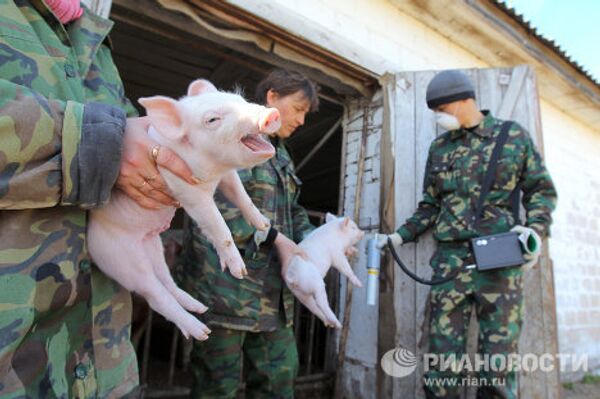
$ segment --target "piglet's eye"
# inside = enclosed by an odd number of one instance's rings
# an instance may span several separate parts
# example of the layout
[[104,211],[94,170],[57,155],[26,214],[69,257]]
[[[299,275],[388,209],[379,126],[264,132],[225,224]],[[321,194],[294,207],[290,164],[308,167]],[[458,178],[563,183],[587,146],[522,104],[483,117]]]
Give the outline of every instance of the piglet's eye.
[[207,118],[207,123],[211,124],[216,122],[222,119],[219,117],[212,117],[208,119]]

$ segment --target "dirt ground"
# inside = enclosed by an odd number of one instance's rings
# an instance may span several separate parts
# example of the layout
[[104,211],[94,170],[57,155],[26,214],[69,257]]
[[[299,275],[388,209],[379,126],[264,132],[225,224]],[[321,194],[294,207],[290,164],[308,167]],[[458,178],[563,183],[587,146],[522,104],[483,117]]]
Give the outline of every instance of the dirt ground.
[[583,383],[579,382],[572,385],[568,385],[568,389],[565,386],[561,387],[562,391],[561,398],[564,399],[600,399],[600,381],[592,383]]

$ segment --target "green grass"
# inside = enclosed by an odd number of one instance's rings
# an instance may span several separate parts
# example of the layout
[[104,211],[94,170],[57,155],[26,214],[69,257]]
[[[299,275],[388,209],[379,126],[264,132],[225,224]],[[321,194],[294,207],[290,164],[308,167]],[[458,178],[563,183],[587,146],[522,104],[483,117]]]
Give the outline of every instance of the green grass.
[[574,383],[572,382],[566,382],[568,383],[563,383],[563,387],[568,390],[573,390],[574,388]]
[[584,384],[595,384],[600,383],[600,375],[585,374],[582,380],[583,385]]

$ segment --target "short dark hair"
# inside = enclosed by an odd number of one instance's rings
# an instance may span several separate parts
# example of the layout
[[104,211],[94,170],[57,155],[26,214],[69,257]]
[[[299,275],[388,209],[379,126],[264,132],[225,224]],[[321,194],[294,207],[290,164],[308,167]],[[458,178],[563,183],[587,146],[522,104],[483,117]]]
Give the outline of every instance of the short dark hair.
[[265,78],[258,83],[256,90],[256,101],[262,104],[266,104],[267,97],[267,93],[270,89],[282,97],[293,94],[301,90],[310,104],[310,112],[318,111],[319,102],[318,93],[319,89],[317,85],[301,73],[299,72],[280,69],[275,69],[268,74]]

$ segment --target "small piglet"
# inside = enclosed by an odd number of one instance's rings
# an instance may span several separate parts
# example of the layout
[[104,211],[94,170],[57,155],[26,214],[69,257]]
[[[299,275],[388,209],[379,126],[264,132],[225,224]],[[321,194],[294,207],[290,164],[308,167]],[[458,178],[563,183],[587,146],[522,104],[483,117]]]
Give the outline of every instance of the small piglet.
[[[214,202],[214,192],[218,187],[228,199],[238,207],[246,220],[258,229],[268,229],[269,222],[252,203],[239,178],[236,169],[252,167],[274,156],[275,149],[262,135],[275,133],[280,128],[280,117],[277,110],[249,103],[237,94],[220,92],[208,81],[196,80],[188,87],[188,95],[178,101],[167,97],[159,96],[138,99],[146,109],[151,125],[149,135],[162,146],[170,148],[186,162],[202,183],[190,185],[165,169],[158,167],[172,194],[195,221],[217,250],[223,271],[226,267],[236,278],[242,278],[246,271],[244,263],[233,241],[232,236]],[[88,247],[91,256],[100,269],[127,289],[142,295],[153,309],[176,324],[186,337],[192,336],[200,340],[206,339],[210,330],[189,312],[202,313],[208,310],[204,305],[176,286],[167,266],[159,233],[169,228],[176,208],[165,206],[156,211],[144,209],[119,190],[114,190],[107,206],[91,211],[88,229]]]
[[352,246],[361,240],[364,234],[353,221],[346,217],[336,217],[328,213],[326,217],[326,223],[309,234],[299,245],[306,255],[307,259],[299,255],[294,256],[287,265],[282,266],[282,276],[292,292],[309,310],[323,321],[326,326],[340,328],[341,325],[330,308],[323,279],[330,267],[334,267],[347,277],[354,285],[361,287],[362,285],[352,270],[346,256],[356,254],[356,249]]

